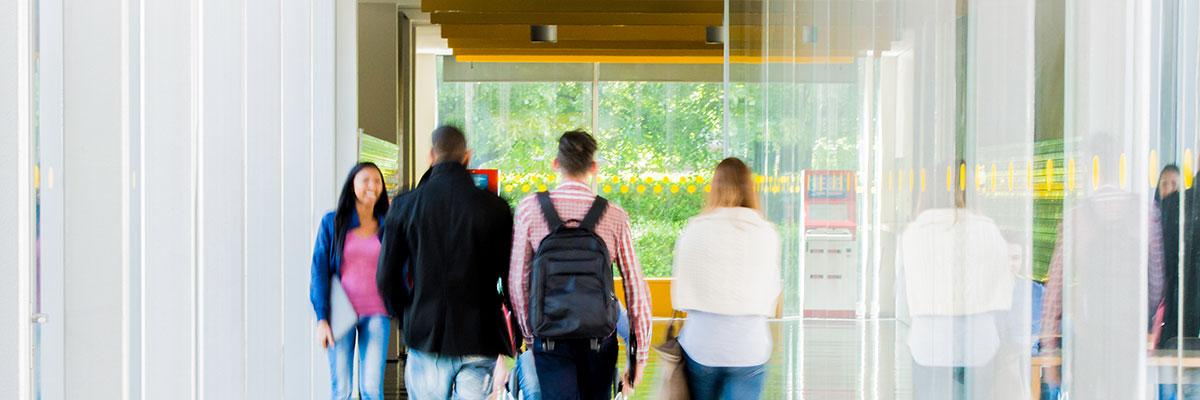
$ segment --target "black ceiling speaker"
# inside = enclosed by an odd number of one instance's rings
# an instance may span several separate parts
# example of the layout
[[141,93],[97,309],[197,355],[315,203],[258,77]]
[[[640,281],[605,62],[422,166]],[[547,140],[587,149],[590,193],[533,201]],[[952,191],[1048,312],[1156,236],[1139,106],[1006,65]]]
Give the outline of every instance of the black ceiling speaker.
[[531,25],[530,36],[532,43],[557,43],[557,25]]
[[725,34],[725,30],[723,26],[706,26],[706,44],[720,44],[724,43]]

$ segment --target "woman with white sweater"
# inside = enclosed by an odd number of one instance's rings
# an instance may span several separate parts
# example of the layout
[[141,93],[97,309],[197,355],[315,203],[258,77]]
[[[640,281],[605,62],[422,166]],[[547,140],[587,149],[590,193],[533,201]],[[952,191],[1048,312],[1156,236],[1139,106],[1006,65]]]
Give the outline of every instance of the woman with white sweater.
[[676,243],[672,292],[673,308],[687,312],[688,318],[679,337],[685,356],[685,366],[690,395],[694,399],[760,399],[765,381],[765,366],[770,357],[772,341],[767,319],[775,313],[780,287],[779,239],[775,227],[762,216],[755,193],[752,171],[738,158],[727,158],[718,164],[711,182],[711,189],[703,212],[690,220]]

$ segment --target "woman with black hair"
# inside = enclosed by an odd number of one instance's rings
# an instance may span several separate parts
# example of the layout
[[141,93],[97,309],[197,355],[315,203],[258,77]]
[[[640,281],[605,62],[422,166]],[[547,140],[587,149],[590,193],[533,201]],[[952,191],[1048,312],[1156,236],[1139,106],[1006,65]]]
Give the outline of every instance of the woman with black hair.
[[[1161,299],[1149,299],[1154,306],[1151,310],[1151,345],[1160,348],[1169,340],[1176,337],[1178,317],[1178,274],[1180,239],[1179,228],[1181,212],[1180,171],[1173,163],[1162,168],[1154,194],[1152,205],[1152,217],[1156,212],[1159,217],[1159,225],[1150,227],[1161,234],[1163,251],[1160,256],[1151,252],[1150,263],[1157,263],[1162,265],[1163,276],[1157,279],[1151,275],[1148,282],[1152,286],[1158,284],[1163,295]],[[1164,329],[1164,324],[1169,325],[1169,329]]]
[[[354,350],[358,346],[359,390],[362,400],[383,399],[383,376],[386,360],[386,353],[391,327],[386,306],[377,289],[376,276],[382,233],[380,222],[385,216],[389,205],[382,173],[374,163],[364,162],[357,164],[350,172],[342,188],[336,210],[327,213],[322,220],[314,248],[311,270],[310,296],[318,321],[318,343],[328,351],[332,384],[332,398],[336,400],[349,400],[352,394],[352,374]],[[331,293],[343,291],[358,318],[357,324],[337,333],[331,325]]]

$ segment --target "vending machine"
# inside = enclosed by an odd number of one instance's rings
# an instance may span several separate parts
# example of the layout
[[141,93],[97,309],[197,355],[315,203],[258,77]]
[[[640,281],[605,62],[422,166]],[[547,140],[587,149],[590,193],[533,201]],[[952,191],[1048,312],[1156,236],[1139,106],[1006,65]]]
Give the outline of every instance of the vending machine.
[[499,171],[496,169],[469,169],[468,172],[472,177],[472,179],[476,186],[481,189],[488,190],[499,195]]
[[805,250],[803,260],[804,316],[819,318],[855,318],[858,314],[859,288],[855,177],[854,171],[844,170],[808,170],[803,173],[804,190],[802,199],[803,223],[802,245]]

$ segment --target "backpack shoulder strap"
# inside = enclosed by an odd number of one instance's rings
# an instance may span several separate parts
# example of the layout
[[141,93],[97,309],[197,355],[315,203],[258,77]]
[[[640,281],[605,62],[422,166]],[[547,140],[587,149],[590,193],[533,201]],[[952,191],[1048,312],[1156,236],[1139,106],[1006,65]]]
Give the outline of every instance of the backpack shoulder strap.
[[550,231],[552,232],[562,226],[563,222],[556,211],[550,197],[549,192],[544,191],[542,192],[538,192],[536,196],[541,207],[542,213],[548,225]]
[[594,232],[596,226],[607,210],[608,206],[608,201],[604,198],[600,196],[596,196],[594,201],[584,218],[579,227]]

